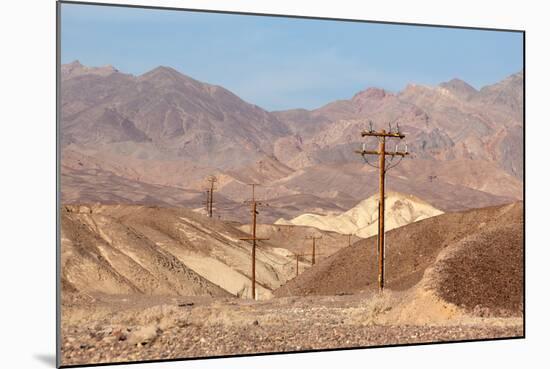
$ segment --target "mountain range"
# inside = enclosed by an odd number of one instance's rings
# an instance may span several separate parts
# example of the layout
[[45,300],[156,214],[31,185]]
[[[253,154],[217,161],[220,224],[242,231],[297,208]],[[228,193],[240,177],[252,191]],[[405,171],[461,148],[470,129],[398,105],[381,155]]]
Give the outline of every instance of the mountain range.
[[214,173],[218,178],[214,200],[216,215],[227,220],[248,221],[249,215],[243,202],[250,197],[249,183],[259,183],[256,197],[267,200],[271,206],[261,210],[262,222],[269,223],[281,218],[290,219],[305,213],[323,215],[340,214],[378,191],[378,171],[353,152],[364,144],[372,148],[377,143],[362,139],[360,133],[373,121],[375,129],[388,128],[388,123],[399,124],[411,156],[388,172],[387,185],[392,190],[416,196],[444,212],[501,204],[523,199],[523,70],[497,83],[478,90],[461,80],[455,79],[433,86],[411,84],[397,94],[371,86],[346,100],[333,101],[315,110],[298,109],[270,112],[245,101],[223,87],[200,82],[169,67],[158,67],[139,76],[124,73],[111,66],[87,67],[76,61],[61,66],[61,181],[62,202],[68,204],[99,202],[202,208],[205,199],[206,177]]

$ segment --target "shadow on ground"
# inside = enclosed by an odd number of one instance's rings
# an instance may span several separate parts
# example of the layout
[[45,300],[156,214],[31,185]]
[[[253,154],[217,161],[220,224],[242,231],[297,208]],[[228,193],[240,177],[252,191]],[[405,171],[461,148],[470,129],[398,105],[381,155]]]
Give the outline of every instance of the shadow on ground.
[[56,356],[53,354],[34,354],[33,356],[36,360],[41,362],[51,367],[56,367]]

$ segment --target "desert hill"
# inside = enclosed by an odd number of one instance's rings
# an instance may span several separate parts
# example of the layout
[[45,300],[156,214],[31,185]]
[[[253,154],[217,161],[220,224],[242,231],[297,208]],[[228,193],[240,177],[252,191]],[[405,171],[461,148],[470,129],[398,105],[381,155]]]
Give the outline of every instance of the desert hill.
[[[285,250],[285,254],[292,258],[297,254],[303,254],[299,261],[304,261],[304,268],[308,268],[311,262],[312,246],[312,241],[305,238],[313,236],[322,238],[316,240],[316,262],[326,258],[360,239],[355,235],[348,235],[330,231],[322,230],[314,227],[282,224],[257,224],[257,236],[263,238],[269,238],[269,244]],[[238,226],[238,228],[246,232],[250,232],[250,224]]]
[[[110,205],[72,205],[62,207],[61,248],[62,278],[66,296],[76,293],[87,295],[102,294],[124,294],[190,296],[200,295],[223,296],[250,296],[250,244],[238,239],[249,235],[220,221],[208,218],[190,210],[144,206]],[[270,297],[272,291],[294,275],[292,260],[281,254],[279,249],[262,243],[258,246],[256,266],[257,293],[260,298]]]
[[[297,225],[313,227],[323,230],[337,232],[343,234],[353,234],[359,237],[366,238],[377,234],[378,220],[378,203],[379,195],[374,195],[366,199],[347,211],[337,215],[322,215],[307,213],[301,215],[288,221],[280,218],[275,224]],[[386,230],[390,230],[417,221],[441,214],[443,213],[429,204],[413,196],[402,194],[395,192],[389,192],[386,196],[386,202],[385,223]]]
[[227,292],[198,275],[172,255],[164,252],[149,241],[123,224],[113,221],[107,217],[86,212],[94,210],[87,208],[66,208],[62,216],[62,277],[64,292],[120,294],[192,295],[206,295],[227,296]]
[[[508,205],[444,214],[407,225],[388,232],[386,236],[386,288],[393,291],[411,291],[415,288],[425,292],[430,291],[442,300],[469,311],[485,312],[485,314],[516,315],[523,313],[523,204],[518,202]],[[357,242],[350,247],[345,248],[306,271],[274,292],[276,296],[299,295],[329,295],[373,291],[377,289],[377,261],[376,236]]]

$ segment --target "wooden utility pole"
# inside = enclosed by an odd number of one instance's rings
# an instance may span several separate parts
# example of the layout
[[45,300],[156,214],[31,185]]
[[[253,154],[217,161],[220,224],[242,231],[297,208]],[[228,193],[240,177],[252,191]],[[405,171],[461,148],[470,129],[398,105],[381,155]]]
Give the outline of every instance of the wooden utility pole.
[[249,185],[253,186],[252,187],[252,200],[245,202],[251,204],[252,222],[251,228],[252,237],[239,238],[242,240],[252,241],[252,250],[251,273],[251,282],[252,298],[256,299],[255,287],[256,283],[255,271],[256,257],[256,242],[260,240],[268,240],[268,238],[260,238],[256,237],[256,232],[257,216],[258,212],[257,209],[257,205],[265,205],[267,204],[256,201],[255,198],[254,188],[257,184],[253,183]]
[[213,216],[213,202],[214,185],[216,181],[217,183],[217,178],[212,175],[207,178],[208,183],[209,182],[210,182],[210,186],[208,190],[207,189],[208,193],[207,202],[208,202],[207,207],[207,213],[209,217]]
[[351,240],[352,234],[348,234],[347,237],[348,235],[348,247],[351,246]]
[[397,148],[393,151],[386,151],[386,138],[395,138],[402,139],[406,136],[399,131],[399,127],[397,124],[397,131],[392,132],[390,124],[390,132],[383,130],[377,132],[372,130],[372,125],[370,130],[361,132],[361,137],[377,137],[379,142],[378,151],[374,150],[367,150],[363,144],[363,149],[354,151],[363,156],[367,164],[371,165],[367,159],[367,155],[377,155],[379,158],[379,200],[378,238],[378,273],[379,291],[382,292],[384,287],[384,231],[385,197],[385,175],[387,171],[396,165],[386,166],[386,155],[391,157],[390,163],[396,156],[402,158],[409,155],[405,147],[405,151],[399,151]]
[[206,213],[209,217],[210,215],[210,190],[208,189],[205,190],[206,195],[206,199],[204,204],[205,204]]
[[[304,261],[306,261],[308,260],[304,258],[305,256],[304,252],[299,254],[295,254],[296,260],[296,277],[298,276],[299,272],[299,259],[302,258],[303,258]],[[326,255],[323,253],[316,253],[317,256],[324,255]]]
[[320,236],[306,236],[305,239],[311,239],[312,241],[312,257],[311,264],[314,265],[315,263],[315,253],[316,249],[315,248],[316,244],[315,241],[323,238]]
[[304,256],[301,254],[295,254],[296,260],[296,277],[298,276],[299,272],[299,257]]

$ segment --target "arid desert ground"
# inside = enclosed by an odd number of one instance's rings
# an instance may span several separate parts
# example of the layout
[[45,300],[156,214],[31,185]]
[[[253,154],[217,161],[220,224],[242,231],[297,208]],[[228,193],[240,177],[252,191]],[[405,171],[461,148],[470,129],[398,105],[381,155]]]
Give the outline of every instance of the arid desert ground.
[[[313,110],[267,111],[243,100],[225,88],[196,80],[166,66],[136,76],[122,72],[111,66],[89,67],[77,61],[61,66],[61,204],[60,209],[61,365],[280,352],[523,336],[524,267],[523,168],[523,70],[479,90],[456,78],[431,87],[411,83],[399,93],[371,87]],[[366,142],[360,134],[372,119],[381,129],[389,122],[400,121],[411,155],[387,173],[385,270],[386,288],[378,292],[378,171],[353,152]],[[250,183],[256,183],[257,230],[256,267],[256,299],[252,299],[251,242],[242,239],[251,235]],[[208,217],[206,190],[213,175],[216,179],[213,195],[213,215]],[[314,262],[312,237],[316,238]]]
[[[63,209],[63,253],[65,272],[72,280],[62,279],[62,364],[75,364],[303,350],[522,336],[523,332],[523,207],[520,202],[507,205],[436,216],[389,231],[387,251],[387,288],[381,295],[377,290],[375,237],[356,241],[349,247],[344,237],[329,240],[342,246],[312,266],[305,260],[298,261],[303,270],[296,278],[293,250],[266,243],[258,249],[258,301],[249,298],[249,249],[235,241],[245,233],[221,222],[180,209],[127,206],[68,206]],[[284,231],[298,233],[305,231],[300,226],[281,226]]]

